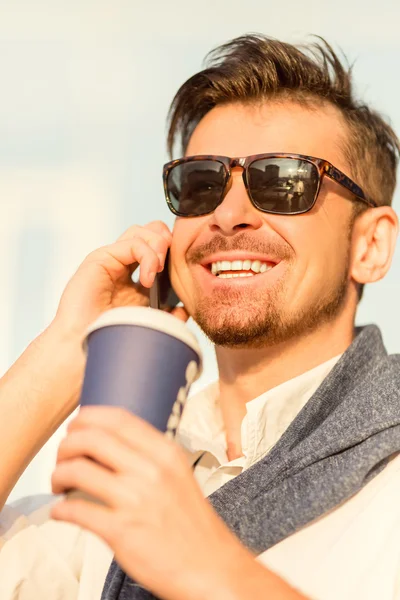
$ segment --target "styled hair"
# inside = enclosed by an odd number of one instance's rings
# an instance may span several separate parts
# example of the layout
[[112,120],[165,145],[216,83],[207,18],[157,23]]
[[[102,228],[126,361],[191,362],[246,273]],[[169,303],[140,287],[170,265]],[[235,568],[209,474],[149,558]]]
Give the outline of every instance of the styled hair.
[[206,56],[206,68],[188,79],[179,89],[172,102],[168,116],[169,127],[167,145],[169,153],[172,159],[176,140],[180,139],[181,150],[184,155],[190,138],[199,121],[215,106],[237,102],[243,104],[258,104],[263,101],[286,100],[310,106],[334,105],[342,115],[348,134],[343,141],[342,151],[349,165],[350,175],[361,186],[365,193],[381,205],[391,205],[396,182],[396,172],[400,150],[399,140],[390,125],[376,112],[354,98],[352,80],[352,67],[343,65],[330,45],[322,38],[318,37],[315,43],[299,47],[257,34],[249,34],[234,39],[214,49]]

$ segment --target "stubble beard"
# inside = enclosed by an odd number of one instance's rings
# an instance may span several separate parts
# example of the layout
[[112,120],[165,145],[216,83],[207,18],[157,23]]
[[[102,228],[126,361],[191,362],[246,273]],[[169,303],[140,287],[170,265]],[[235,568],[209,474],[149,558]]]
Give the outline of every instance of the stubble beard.
[[283,280],[277,282],[273,290],[268,290],[263,297],[260,292],[258,297],[251,296],[247,290],[240,290],[218,291],[210,297],[199,298],[193,315],[194,319],[205,334],[214,344],[222,347],[242,349],[258,348],[283,343],[311,332],[336,318],[343,307],[348,287],[348,278],[349,256],[337,282],[324,296],[320,295],[306,306],[290,313],[284,309],[286,292],[286,286]]

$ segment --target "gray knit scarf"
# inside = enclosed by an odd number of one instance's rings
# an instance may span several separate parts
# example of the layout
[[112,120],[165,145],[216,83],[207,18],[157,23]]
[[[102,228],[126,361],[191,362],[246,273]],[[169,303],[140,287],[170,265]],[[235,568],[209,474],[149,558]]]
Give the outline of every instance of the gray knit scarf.
[[[383,469],[391,457],[400,451],[400,355],[389,356],[384,347],[379,329],[373,325],[357,330],[355,340],[269,453],[255,464],[211,494],[208,498],[216,511],[246,547],[258,555],[355,494]],[[157,600],[154,596],[126,575],[115,561],[110,565],[101,600]]]

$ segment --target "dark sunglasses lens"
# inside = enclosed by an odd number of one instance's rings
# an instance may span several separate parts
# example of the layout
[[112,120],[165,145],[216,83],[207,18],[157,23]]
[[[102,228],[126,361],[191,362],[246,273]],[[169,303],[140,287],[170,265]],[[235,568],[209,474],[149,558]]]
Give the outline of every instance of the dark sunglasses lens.
[[304,212],[310,209],[313,204],[318,185],[319,176],[317,167],[311,163],[300,159],[280,158],[259,159],[250,165],[248,172],[248,183],[251,196],[258,208],[267,212],[289,214]]
[[222,163],[212,160],[196,160],[175,165],[169,172],[167,180],[167,189],[170,202],[177,213],[183,216],[187,215],[194,216],[198,216],[213,211],[219,203],[224,190],[226,176],[226,172]]

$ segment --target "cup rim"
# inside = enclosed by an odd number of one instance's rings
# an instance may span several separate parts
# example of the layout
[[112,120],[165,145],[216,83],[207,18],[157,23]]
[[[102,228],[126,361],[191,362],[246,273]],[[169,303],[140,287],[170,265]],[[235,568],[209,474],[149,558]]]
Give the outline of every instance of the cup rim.
[[192,349],[199,357],[199,368],[201,371],[202,365],[202,355],[199,343],[194,334],[190,331],[185,323],[174,316],[164,311],[148,307],[132,306],[114,308],[104,312],[87,328],[83,346],[84,350],[87,351],[87,340],[90,334],[99,329],[104,327],[116,325],[131,325],[142,326],[157,330],[180,340]]

